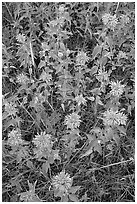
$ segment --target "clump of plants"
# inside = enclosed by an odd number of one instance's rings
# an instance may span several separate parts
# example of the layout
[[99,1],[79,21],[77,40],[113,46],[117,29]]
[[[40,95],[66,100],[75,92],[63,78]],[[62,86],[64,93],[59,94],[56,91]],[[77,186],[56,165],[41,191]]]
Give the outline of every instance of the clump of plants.
[[134,160],[135,140],[134,136],[135,106],[135,2],[129,2],[8,2],[2,2],[2,113],[3,133],[2,145],[3,171],[2,180],[3,190],[2,195],[3,202],[131,202],[135,201],[134,182]]

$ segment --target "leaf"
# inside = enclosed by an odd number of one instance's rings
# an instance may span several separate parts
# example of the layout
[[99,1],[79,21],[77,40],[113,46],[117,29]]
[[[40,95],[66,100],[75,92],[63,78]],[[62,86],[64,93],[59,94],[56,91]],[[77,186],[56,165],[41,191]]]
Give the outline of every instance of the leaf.
[[126,129],[122,126],[120,126],[116,125],[117,129],[122,133],[125,135],[126,135]]
[[96,144],[94,147],[94,151],[97,151],[101,156],[102,154],[102,147],[101,146],[97,141]]
[[97,72],[98,68],[97,66],[93,66],[90,71],[90,75],[92,76],[93,75]]
[[72,186],[70,190],[68,191],[71,193],[76,193],[76,191],[77,191],[82,187],[80,186]]
[[79,202],[79,201],[75,194],[69,194],[69,199],[74,202]]
[[117,133],[114,133],[113,138],[115,141],[118,146],[119,144],[120,139]]
[[97,45],[94,49],[92,55],[92,59],[90,60],[92,60],[101,52],[102,48],[101,46]]
[[66,195],[62,197],[61,202],[68,202],[68,196]]
[[48,162],[44,162],[46,163],[43,163],[42,168],[43,169],[41,169],[43,174],[46,176],[49,168],[50,167]]
[[107,147],[111,152],[113,149],[113,148],[112,144],[108,144]]
[[40,69],[46,65],[45,63],[46,62],[41,60],[38,66],[39,70]]
[[89,156],[93,151],[93,147],[91,145],[90,148],[79,158],[84,158],[82,157]]
[[100,99],[100,97],[98,95],[96,98],[96,104],[103,105],[104,105]]
[[35,168],[34,167],[33,164],[29,159],[27,162],[27,166],[31,169]]

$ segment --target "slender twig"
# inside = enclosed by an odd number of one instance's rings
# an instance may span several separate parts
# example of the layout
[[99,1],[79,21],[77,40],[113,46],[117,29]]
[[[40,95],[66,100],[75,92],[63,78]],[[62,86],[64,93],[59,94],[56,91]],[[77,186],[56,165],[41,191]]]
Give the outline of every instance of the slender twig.
[[118,1],[117,6],[115,13],[117,13],[118,7],[119,7],[119,3]]
[[93,168],[91,171],[99,170],[105,168],[106,168],[117,165],[122,164],[133,161],[135,159],[131,159],[129,160],[122,161],[120,162],[114,163],[104,166],[97,168]]
[[29,44],[30,46],[30,50],[32,62],[32,63],[35,68],[34,56],[32,46],[31,39]]

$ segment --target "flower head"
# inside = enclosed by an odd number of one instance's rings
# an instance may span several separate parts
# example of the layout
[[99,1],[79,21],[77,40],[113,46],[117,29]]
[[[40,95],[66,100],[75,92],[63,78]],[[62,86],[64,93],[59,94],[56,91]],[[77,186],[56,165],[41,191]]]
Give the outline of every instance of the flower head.
[[113,96],[118,97],[123,93],[125,85],[121,85],[120,82],[116,81],[118,82],[111,82],[111,92],[110,92]]
[[23,85],[26,85],[28,83],[29,79],[24,73],[22,73],[18,75],[17,78],[17,82]]
[[15,103],[11,102],[5,102],[4,106],[5,104],[5,111],[8,112],[9,115],[14,115],[15,116],[18,111],[16,107],[17,107]]
[[64,5],[60,5],[58,10],[59,12],[59,14],[63,14],[65,10],[65,9]]
[[128,24],[130,22],[130,18],[126,15],[121,15],[120,18],[122,22],[122,24]]
[[127,117],[124,113],[116,111],[112,110],[114,109],[111,109],[107,110],[107,111],[103,113],[104,118],[103,119],[104,125],[107,126],[122,125],[126,125]]
[[85,52],[82,51],[78,53],[76,57],[76,64],[79,65],[85,65],[85,64],[89,59],[89,58]]
[[110,28],[111,30],[115,30],[114,29],[116,26],[118,22],[117,17],[116,19],[116,15],[114,15],[114,16],[108,13],[107,13],[102,16],[102,20],[105,26],[106,24],[107,28]]
[[26,37],[24,34],[18,34],[16,37],[17,41],[21,43],[25,43]]
[[11,130],[13,131],[9,132],[8,137],[8,142],[7,143],[12,146],[18,146],[23,143],[23,140],[21,138],[21,133],[20,129],[17,128],[16,130]]
[[83,94],[80,95],[75,97],[75,99],[78,104],[79,107],[81,104],[85,104],[86,102],[85,98],[81,95]]
[[109,77],[107,76],[109,76],[107,72],[100,70],[99,69],[98,74],[96,77],[98,80],[102,82],[103,81],[108,81]]
[[125,52],[119,51],[118,58],[121,59],[119,58],[123,58],[127,59],[128,58]]
[[41,78],[42,80],[47,82],[48,84],[52,79],[52,75],[48,73],[45,71],[44,70],[40,76],[40,80]]
[[68,190],[71,188],[73,180],[72,179],[68,173],[65,173],[65,171],[63,171],[61,172],[57,175],[53,177],[52,182],[52,184],[55,190],[60,191],[58,192],[62,195],[66,195],[68,194]]
[[35,152],[37,157],[38,157],[42,156],[45,151],[51,152],[53,144],[52,139],[50,134],[46,134],[45,130],[44,132],[40,132],[42,133],[37,135],[36,136],[33,140],[34,145],[35,143],[36,149],[34,149],[34,153]]
[[65,125],[67,125],[67,129],[69,129],[74,130],[74,129],[79,127],[80,125],[81,119],[80,121],[80,117],[77,113],[73,113],[71,114],[66,116],[65,119]]

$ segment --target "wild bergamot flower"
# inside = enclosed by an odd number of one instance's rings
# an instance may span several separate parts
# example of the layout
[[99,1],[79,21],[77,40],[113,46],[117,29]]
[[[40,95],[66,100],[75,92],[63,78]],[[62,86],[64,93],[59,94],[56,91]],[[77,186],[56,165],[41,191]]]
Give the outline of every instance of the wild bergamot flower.
[[116,15],[114,15],[114,16],[108,13],[107,13],[102,16],[102,20],[105,26],[106,24],[107,28],[109,28],[113,30],[114,30],[114,29],[116,26],[118,22],[117,17],[116,19]]
[[128,24],[130,22],[130,18],[126,15],[121,15],[120,18],[122,22],[122,24]]
[[50,153],[52,149],[53,144],[52,139],[50,134],[46,134],[45,130],[44,132],[40,132],[42,133],[37,135],[36,136],[33,140],[34,145],[35,143],[36,149],[34,149],[34,151],[37,157],[38,157],[42,156],[45,151],[48,151]]
[[16,37],[17,41],[21,43],[25,43],[26,37],[24,34],[18,34]]
[[128,59],[128,58],[125,52],[119,51],[118,57],[119,59],[122,58]]
[[110,109],[105,112],[103,114],[104,118],[103,116],[103,121],[105,126],[122,125],[126,125],[127,117],[124,113],[116,111],[112,110],[114,109]]
[[65,10],[65,9],[64,5],[60,5],[58,10],[59,12],[59,14],[63,14]]
[[11,102],[5,102],[4,106],[5,104],[5,111],[10,115],[14,115],[15,116],[18,111],[19,110],[15,107],[17,107],[15,103]]
[[111,82],[111,86],[110,84],[111,88],[111,91],[110,92],[113,96],[118,97],[124,92],[124,89],[125,85],[121,85],[120,82],[116,81],[118,82]]
[[23,73],[22,73],[18,75],[17,78],[17,82],[23,85],[25,85],[29,82],[29,78]]
[[65,119],[65,125],[67,125],[67,129],[69,129],[73,130],[79,127],[80,125],[81,119],[80,121],[80,117],[77,113],[73,113],[71,114],[66,116]]
[[75,97],[75,100],[78,104],[79,107],[81,104],[85,104],[86,102],[85,98],[81,95],[83,94],[79,95]]
[[8,142],[7,143],[12,146],[18,146],[23,143],[23,140],[21,138],[21,132],[19,128],[15,129],[13,129],[10,133],[9,131],[8,138]]
[[42,80],[47,82],[47,83],[51,81],[52,79],[52,75],[48,73],[45,71],[44,70],[40,76],[40,80],[41,78]]
[[62,196],[63,194],[63,196],[68,194],[68,190],[71,188],[73,180],[68,173],[65,173],[65,171],[60,172],[58,175],[57,175],[53,177],[52,182],[52,183],[54,190],[57,190]]
[[85,64],[89,59],[89,58],[85,52],[83,51],[82,51],[78,53],[76,57],[76,64],[79,65],[85,65]]

